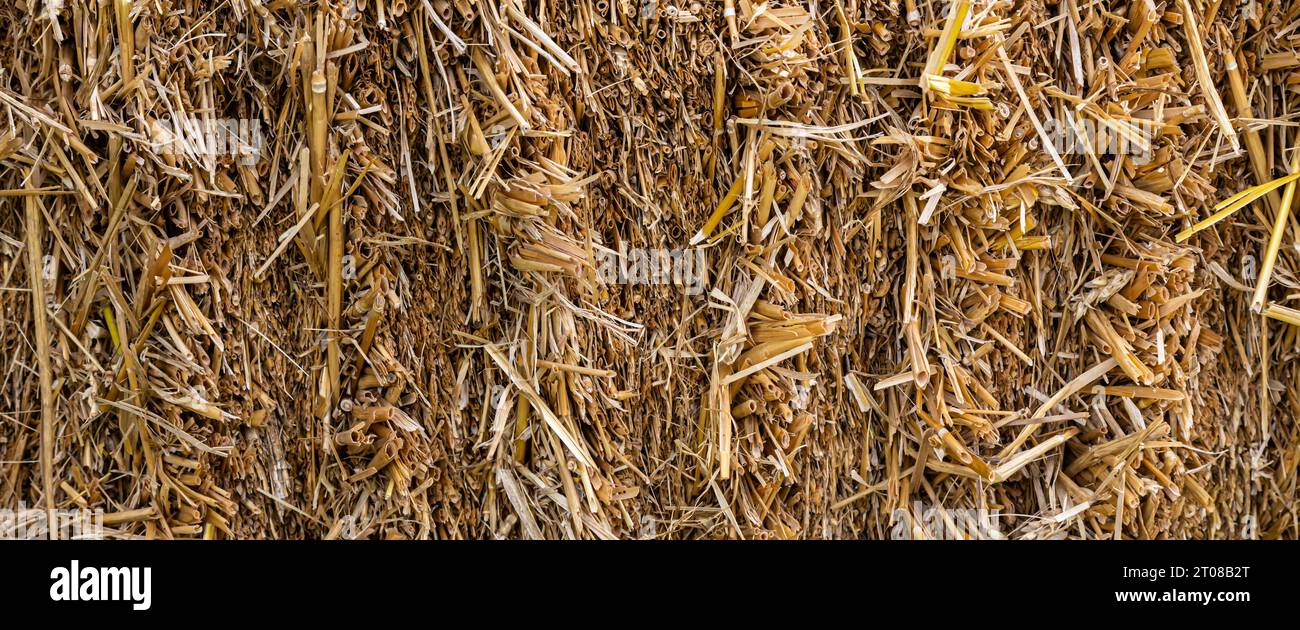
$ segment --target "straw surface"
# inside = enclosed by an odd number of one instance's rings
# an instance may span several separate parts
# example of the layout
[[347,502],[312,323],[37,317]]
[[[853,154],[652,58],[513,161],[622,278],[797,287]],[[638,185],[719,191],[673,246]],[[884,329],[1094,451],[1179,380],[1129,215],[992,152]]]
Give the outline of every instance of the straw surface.
[[962,530],[962,538],[1295,538],[1300,260],[1291,179],[1300,88],[1300,4],[1275,0],[1239,5],[1215,1],[505,0],[156,0],[18,0],[0,12],[0,507],[103,510],[111,538],[940,538],[968,514],[993,515],[994,526]]

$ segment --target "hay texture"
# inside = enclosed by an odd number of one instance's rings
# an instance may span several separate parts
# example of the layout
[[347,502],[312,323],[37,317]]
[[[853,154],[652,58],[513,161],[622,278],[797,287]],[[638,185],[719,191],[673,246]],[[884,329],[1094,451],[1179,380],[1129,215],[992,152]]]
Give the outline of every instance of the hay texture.
[[1300,104],[1300,5],[1286,0],[1231,2],[1192,0],[327,0],[16,0],[0,10],[0,508],[101,509],[109,538],[940,538],[972,514],[993,516],[993,526],[957,528],[960,538],[1296,538],[1300,229],[1291,210],[1300,158],[1293,104]]

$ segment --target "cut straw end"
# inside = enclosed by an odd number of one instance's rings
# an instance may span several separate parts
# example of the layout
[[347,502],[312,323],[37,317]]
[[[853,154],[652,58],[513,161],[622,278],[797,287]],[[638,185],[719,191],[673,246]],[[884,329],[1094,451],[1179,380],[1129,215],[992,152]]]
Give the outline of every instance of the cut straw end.
[[1300,326],[1300,310],[1275,304],[1270,304],[1264,311],[1264,316],[1296,326]]

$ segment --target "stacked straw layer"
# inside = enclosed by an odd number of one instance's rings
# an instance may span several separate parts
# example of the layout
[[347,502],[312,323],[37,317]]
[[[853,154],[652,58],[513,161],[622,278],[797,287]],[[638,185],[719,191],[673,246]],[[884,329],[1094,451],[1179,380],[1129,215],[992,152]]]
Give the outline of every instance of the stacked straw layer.
[[232,0],[17,0],[0,11],[0,509],[103,510],[106,536],[125,538],[1296,538],[1300,232],[1293,212],[1300,86],[1300,5],[1290,2],[1007,0],[719,0]]

